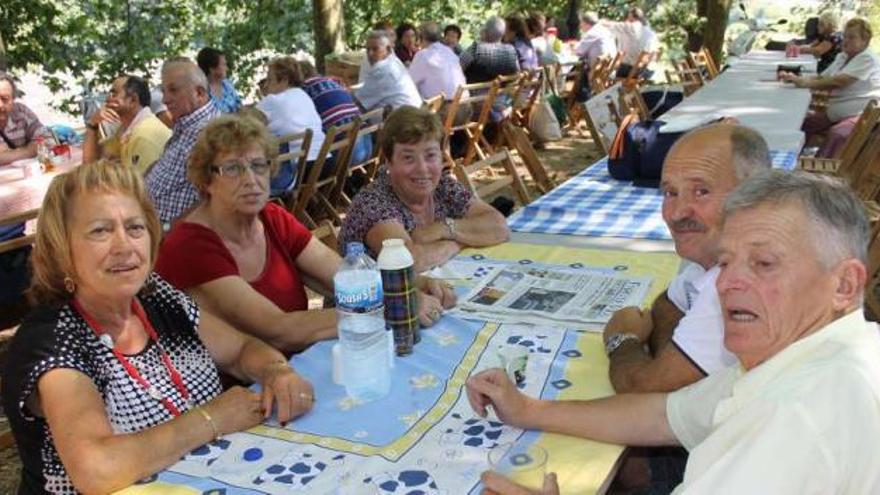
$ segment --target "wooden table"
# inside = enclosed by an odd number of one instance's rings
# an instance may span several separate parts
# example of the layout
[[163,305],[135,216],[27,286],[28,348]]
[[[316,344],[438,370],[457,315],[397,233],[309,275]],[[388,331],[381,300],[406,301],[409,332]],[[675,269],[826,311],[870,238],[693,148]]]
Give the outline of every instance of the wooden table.
[[71,169],[82,161],[82,148],[71,147],[71,157],[54,167],[52,171],[46,173],[39,171],[39,165],[35,159],[20,160],[4,166],[0,166],[0,225],[7,225],[29,220],[36,218],[52,179],[59,174]]

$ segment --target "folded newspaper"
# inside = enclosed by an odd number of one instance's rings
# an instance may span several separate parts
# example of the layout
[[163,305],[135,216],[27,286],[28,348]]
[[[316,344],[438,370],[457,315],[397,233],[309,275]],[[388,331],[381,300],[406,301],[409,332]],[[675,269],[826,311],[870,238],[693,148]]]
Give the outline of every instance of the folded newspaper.
[[459,299],[459,304],[453,312],[462,316],[511,323],[538,323],[547,324],[549,320],[561,323],[606,323],[614,312],[623,307],[641,304],[650,288],[651,278],[592,272],[577,273],[567,270],[554,270],[546,267],[512,266],[495,266],[465,297]]

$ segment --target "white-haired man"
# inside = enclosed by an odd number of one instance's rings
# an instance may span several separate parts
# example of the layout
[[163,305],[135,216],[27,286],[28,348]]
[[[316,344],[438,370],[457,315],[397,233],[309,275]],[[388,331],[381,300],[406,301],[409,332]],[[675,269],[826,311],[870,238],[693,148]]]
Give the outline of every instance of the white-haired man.
[[586,60],[589,66],[593,66],[599,58],[604,57],[613,58],[617,53],[617,47],[614,35],[609,29],[602,24],[598,15],[593,12],[585,12],[580,15],[580,28],[583,34],[575,48],[575,52],[578,57]]
[[756,172],[771,168],[769,150],[763,138],[753,129],[733,124],[717,124],[693,130],[678,140],[665,159],[660,188],[663,193],[662,215],[672,235],[677,254],[686,260],[686,266],[672,282],[667,292],[657,298],[651,311],[642,311],[636,307],[624,308],[614,314],[603,332],[610,361],[609,374],[617,393],[673,391],[736,362],[735,357],[724,348],[722,312],[714,286],[718,273],[717,258],[722,206],[726,197],[740,182]]
[[493,80],[500,75],[508,75],[518,73],[520,68],[516,52],[513,46],[502,42],[503,37],[506,31],[506,23],[501,17],[493,16],[487,20],[482,30],[480,41],[476,41],[459,55],[461,66],[468,83],[479,83]]
[[[683,481],[673,493],[880,493],[880,458],[872,451],[880,438],[880,339],[876,324],[867,322],[863,315],[868,221],[861,203],[843,182],[801,172],[766,171],[749,178],[726,199],[723,213],[717,286],[723,311],[726,346],[740,362],[674,393],[625,394],[591,401],[544,401],[524,396],[499,368],[485,371],[468,380],[468,396],[475,411],[483,416],[490,404],[503,422],[523,428],[556,432],[613,443],[650,446],[679,444],[691,451]],[[488,488],[504,494],[513,489],[509,481],[491,472],[483,476]],[[556,487],[549,483],[544,493],[555,493]]]
[[146,186],[165,230],[169,229],[172,222],[199,199],[198,192],[187,178],[186,167],[190,154],[200,132],[212,118],[221,114],[212,102],[208,93],[208,83],[204,74],[194,62],[184,57],[167,61],[162,67],[162,79],[163,101],[173,120],[172,134],[165,147],[164,153],[146,174]]
[[389,106],[392,110],[404,105],[420,107],[422,103],[418,90],[409,74],[405,65],[394,55],[392,43],[387,32],[383,30],[372,31],[366,42],[366,51],[368,66],[362,72],[362,86],[355,91],[355,96],[366,111]]

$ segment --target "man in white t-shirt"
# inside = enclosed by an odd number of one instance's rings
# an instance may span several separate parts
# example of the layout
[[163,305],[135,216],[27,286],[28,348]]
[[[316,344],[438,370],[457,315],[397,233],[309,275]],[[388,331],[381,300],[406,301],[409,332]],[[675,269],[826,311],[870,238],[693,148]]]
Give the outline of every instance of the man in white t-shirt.
[[[609,373],[612,384],[618,393],[672,391],[694,382],[713,372],[735,363],[735,357],[724,349],[721,311],[714,285],[718,273],[716,253],[720,229],[720,214],[724,199],[741,181],[756,172],[770,168],[769,152],[765,141],[756,131],[739,125],[717,124],[694,130],[681,138],[670,151],[664,163],[660,187],[664,194],[662,215],[673,237],[677,254],[686,260],[686,266],[671,283],[666,293],[659,296],[650,312],[634,307],[624,308],[614,314],[603,332],[610,363]],[[644,347],[650,341],[650,351]]]
[[367,38],[367,54],[369,65],[362,73],[363,86],[356,90],[355,96],[366,111],[384,107],[395,109],[404,105],[410,105],[418,108],[423,103],[415,84],[409,74],[406,67],[393,53],[391,42],[386,31],[375,31]]
[[[587,401],[540,400],[521,393],[500,368],[488,369],[468,379],[467,394],[475,413],[485,417],[489,405],[504,423],[520,428],[572,435],[608,443],[649,446],[682,445],[690,451],[682,483],[675,488],[673,494],[727,494],[880,493],[880,457],[873,452],[880,439],[880,338],[876,324],[864,320],[863,305],[869,225],[863,206],[846,184],[817,174],[771,170],[754,175],[730,194],[723,208],[719,249],[720,273],[716,282],[724,319],[724,343],[740,362],[676,392],[627,394]],[[522,489],[497,473],[483,473],[484,488],[500,494]],[[546,478],[542,494],[559,493],[553,475]]]

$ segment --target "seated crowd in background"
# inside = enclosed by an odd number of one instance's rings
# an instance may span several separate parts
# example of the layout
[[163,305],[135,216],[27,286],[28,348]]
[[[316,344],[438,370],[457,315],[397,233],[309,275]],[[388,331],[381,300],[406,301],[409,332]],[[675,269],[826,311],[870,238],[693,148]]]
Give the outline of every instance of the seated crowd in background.
[[[352,161],[363,161],[379,146],[384,161],[373,181],[354,194],[341,226],[339,248],[361,241],[375,259],[385,239],[403,238],[420,272],[443,264],[465,248],[498,245],[510,237],[504,216],[443,170],[447,138],[440,115],[422,108],[422,101],[442,94],[447,102],[464,83],[484,82],[556,61],[555,50],[542,15],[489,17],[475,42],[462,50],[460,27],[381,23],[368,35],[359,88],[352,90],[292,56],[270,60],[260,102],[245,108],[227,75],[226,54],[214,48],[202,48],[196,60],[174,57],[162,65],[159,103],[143,78],[124,73],[114,80],[106,104],[87,121],[82,166],[55,177],[45,198],[32,255],[30,297],[35,307],[14,338],[3,382],[3,401],[23,460],[22,487],[27,491],[113,491],[166,468],[190,450],[224,434],[255,426],[276,411],[282,424],[310,410],[314,401],[313,387],[290,367],[286,358],[319,341],[337,337],[335,310],[308,308],[307,289],[329,297],[342,258],[270,197],[286,197],[306,173],[291,162],[276,163],[277,154],[301,147],[299,142],[278,143],[277,137],[312,130],[305,166],[312,167],[329,129],[358,120],[364,112],[382,107],[388,114],[379,140],[363,135],[352,147]],[[505,424],[636,446],[684,446],[690,451],[635,450],[630,460],[649,459],[649,474],[660,456],[688,466],[675,477],[676,490],[789,491],[869,492],[880,489],[876,463],[867,449],[878,436],[878,336],[860,314],[866,271],[867,218],[850,190],[834,180],[771,170],[768,144],[752,129],[727,123],[700,128],[682,137],[668,153],[661,181],[663,218],[685,267],[647,312],[630,306],[615,313],[603,330],[611,383],[619,396],[593,401],[543,401],[524,396],[501,370],[486,370],[467,381],[468,399],[479,415],[490,405]],[[803,48],[830,65],[817,77],[781,76],[799,87],[832,90],[828,110],[809,114],[803,125],[808,134],[830,131],[821,155],[832,156],[869,98],[880,98],[880,59],[867,48],[873,33],[862,18],[847,21],[835,58],[835,17],[820,18],[820,38]],[[575,54],[590,62],[622,52],[621,73],[629,74],[640,53],[657,51],[657,37],[639,8],[631,8],[623,22],[608,22],[591,13],[582,14]],[[15,81],[0,73],[0,164],[36,155],[36,138],[49,132],[15,96]],[[418,277],[419,322],[432,326],[457,301],[449,285]],[[220,386],[223,373],[242,383],[260,382],[263,393]],[[486,487],[500,493],[518,489],[509,480],[487,473]],[[548,477],[544,493],[555,493],[555,478]],[[131,378],[148,385],[131,389]],[[170,129],[158,113],[170,116]]]

